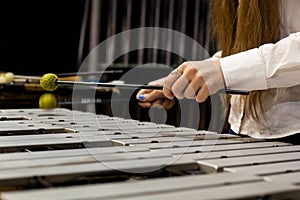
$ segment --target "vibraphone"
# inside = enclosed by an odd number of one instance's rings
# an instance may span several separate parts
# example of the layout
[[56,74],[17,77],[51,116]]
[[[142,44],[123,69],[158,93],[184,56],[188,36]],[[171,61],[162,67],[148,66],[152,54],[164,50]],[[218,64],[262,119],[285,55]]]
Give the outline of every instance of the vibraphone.
[[272,142],[204,131],[197,131],[192,129],[132,120],[64,109],[45,110],[33,109],[9,109],[0,111],[0,180],[1,200],[42,200],[130,199],[300,199],[300,146],[279,142]]

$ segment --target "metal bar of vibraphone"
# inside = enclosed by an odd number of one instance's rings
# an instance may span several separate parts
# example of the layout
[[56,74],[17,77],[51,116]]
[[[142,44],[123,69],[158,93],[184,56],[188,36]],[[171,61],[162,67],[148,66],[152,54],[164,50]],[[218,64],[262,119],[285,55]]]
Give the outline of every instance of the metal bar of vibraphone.
[[193,169],[197,167],[196,161],[192,160],[184,160],[179,157],[167,157],[165,156],[153,158],[150,157],[146,159],[127,159],[126,160],[127,156],[122,157],[120,154],[115,160],[113,158],[107,157],[108,160],[101,160],[102,157],[93,160],[89,160],[88,159],[86,163],[84,159],[78,159],[74,158],[69,165],[67,161],[62,160],[61,163],[57,162],[58,165],[51,165],[51,163],[47,163],[47,159],[44,163],[40,168],[41,163],[37,162],[37,165],[26,168],[20,168],[6,169],[4,173],[0,174],[0,186],[11,186],[11,184],[17,185],[21,186],[28,183],[33,177],[40,176],[44,177],[52,183],[60,183],[67,182],[81,176],[83,177],[87,175],[91,176],[92,174],[105,176],[106,175],[110,176],[116,174],[120,174],[120,172],[143,173],[150,172],[154,172],[163,168],[163,166],[174,166],[178,165],[182,166],[185,165],[186,169]]
[[59,150],[39,151],[29,154],[26,152],[20,152],[12,153],[0,154],[0,158],[1,162],[7,162],[25,160],[45,159],[50,158],[72,157],[87,155],[95,154],[99,155],[100,154],[106,155],[104,154],[115,154],[127,152],[127,153],[146,152],[150,150],[147,148],[138,147],[132,146],[120,147],[120,146],[116,148],[106,147],[93,148],[87,149],[89,148],[77,149],[67,149]]
[[[225,168],[224,170],[229,172],[238,173],[245,173],[257,175],[262,176],[277,175],[282,173],[282,174],[294,172],[298,172],[300,169],[300,161],[288,161],[290,162],[274,163],[270,163],[262,165],[246,166],[239,167],[241,166],[235,167]],[[300,180],[299,178],[297,181]]]
[[[192,177],[176,177],[163,179],[149,180],[138,182],[125,183],[120,183],[82,187],[64,188],[52,189],[41,191],[35,191],[11,193],[4,193],[3,196],[5,200],[16,200],[20,199],[25,200],[34,200],[41,196],[46,200],[50,199],[49,196],[59,200],[65,200],[74,198],[79,199],[117,199],[121,198],[128,199],[145,199],[143,198],[152,199],[156,197],[159,199],[181,199],[185,198],[192,199],[197,199],[200,197],[205,199],[209,198],[218,199],[235,199],[245,197],[255,197],[260,198],[259,194],[264,193],[293,192],[297,190],[289,185],[272,184],[272,183],[265,182],[260,178],[249,175],[229,174],[216,174],[208,176],[204,175],[202,176],[196,175]],[[242,187],[246,187],[246,194],[241,192]],[[218,192],[215,195],[214,192]]]
[[92,186],[84,187],[78,187],[62,189],[63,188],[52,189],[41,191],[35,191],[24,193],[25,192],[11,193],[5,193],[3,198],[10,199],[14,199],[25,198],[21,200],[26,200],[28,199],[33,200],[40,196],[47,197],[43,200],[47,200],[50,195],[55,199],[62,199],[60,200],[76,198],[80,197],[80,199],[90,199],[91,197],[100,199],[105,198],[115,198],[124,196],[125,197],[131,194],[149,194],[162,193],[165,191],[169,191],[182,190],[196,187],[200,188],[204,188],[210,186],[212,187],[224,184],[224,180],[229,180],[230,183],[251,182],[259,182],[263,181],[262,178],[249,175],[244,175],[232,174],[232,178],[227,172],[223,174],[216,174],[209,176],[206,175],[202,176],[196,175],[190,178],[186,177],[175,177],[163,179],[155,180],[147,180],[140,183],[134,182],[127,184],[121,183],[101,185],[103,184],[97,184]]
[[[141,158],[145,159],[149,159],[154,158],[152,159],[163,158],[168,158],[172,155],[165,153],[161,152],[160,154],[152,153],[148,151],[143,152],[129,153],[106,153],[104,154],[100,151],[94,151],[93,150],[85,154],[73,156],[66,156],[32,159],[29,163],[27,159],[22,159],[4,162],[0,167],[0,170],[9,170],[25,168],[38,167],[43,167],[63,165],[80,164],[87,164],[92,163],[97,164],[97,162],[102,162],[107,164],[122,160],[123,162],[132,160],[133,162]],[[98,170],[101,171],[101,169]]]
[[300,175],[299,168],[296,169],[299,170],[294,172],[290,170],[289,169],[288,167],[288,171],[287,169],[286,173],[277,174],[269,175],[265,176],[266,179],[274,182],[287,183],[291,184],[291,183],[295,185],[299,186],[300,182]]
[[296,161],[300,160],[300,152],[290,152],[285,153],[269,154],[263,156],[259,155],[250,156],[246,158],[244,157],[235,157],[224,159],[216,159],[201,161],[199,161],[199,164],[204,165],[206,165],[211,168],[216,170],[226,168],[238,166],[256,165],[269,163],[280,162],[285,162]]
[[[185,147],[187,146],[172,148],[164,148],[163,151],[169,153],[173,155],[184,153],[185,154],[196,154],[201,152],[203,153],[207,153],[218,152],[223,154],[224,155],[219,155],[215,154],[215,155],[220,157],[224,157],[228,156],[227,152],[229,151],[233,151],[248,150],[250,151],[258,149],[262,149],[262,150],[266,149],[270,149],[274,148],[275,144],[277,146],[290,146],[288,145],[277,143],[261,142],[259,143],[246,143],[242,145],[240,143],[236,144],[217,145],[207,146],[206,147],[200,146],[193,146]],[[142,148],[146,148],[148,147],[144,147],[138,146]]]
[[[225,186],[219,187],[197,188],[190,188],[186,190],[173,190],[166,192],[150,194],[150,195],[139,194],[139,195],[135,194],[125,197],[121,196],[114,199],[132,200],[139,199],[147,200],[158,199],[187,199],[196,200],[200,197],[204,199],[217,199],[221,200],[228,199],[260,199],[262,195],[260,194],[264,194],[269,197],[270,196],[276,198],[276,193],[283,193],[288,199],[291,194],[292,198],[299,197],[299,193],[296,188],[290,185],[282,184],[278,183],[262,182],[248,182],[250,183],[238,184],[230,184]],[[92,200],[96,200],[98,198],[92,198]]]

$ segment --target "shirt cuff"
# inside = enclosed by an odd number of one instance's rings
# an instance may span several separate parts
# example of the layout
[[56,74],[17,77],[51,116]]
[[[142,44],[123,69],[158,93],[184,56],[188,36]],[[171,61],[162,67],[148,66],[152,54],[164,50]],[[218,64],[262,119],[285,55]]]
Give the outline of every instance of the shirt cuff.
[[255,48],[250,50],[229,56],[220,59],[221,68],[222,68],[227,89],[236,90],[250,91],[255,90],[263,90],[267,89],[266,73],[265,64],[263,58],[260,54],[259,48]]

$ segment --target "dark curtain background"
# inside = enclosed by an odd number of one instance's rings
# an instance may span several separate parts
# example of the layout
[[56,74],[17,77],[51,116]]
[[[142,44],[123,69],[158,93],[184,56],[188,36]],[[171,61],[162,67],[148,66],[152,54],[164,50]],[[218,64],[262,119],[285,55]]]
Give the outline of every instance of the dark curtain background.
[[84,7],[84,0],[5,0],[0,2],[0,71],[10,71],[16,74],[37,75],[52,72],[56,73],[61,72],[71,72],[77,70],[77,55],[82,18]]

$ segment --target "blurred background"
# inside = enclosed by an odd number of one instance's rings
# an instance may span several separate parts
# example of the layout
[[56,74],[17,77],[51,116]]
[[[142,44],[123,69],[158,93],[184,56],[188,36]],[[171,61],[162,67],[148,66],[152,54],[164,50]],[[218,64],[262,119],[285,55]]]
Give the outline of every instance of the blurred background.
[[[126,30],[141,27],[162,27],[172,29],[183,33],[199,42],[205,48],[210,52],[214,51],[209,40],[208,25],[207,21],[209,0],[74,0],[28,0],[24,1],[20,0],[0,1],[0,23],[1,27],[0,36],[0,71],[11,71],[17,74],[39,75],[51,71],[55,73],[72,72],[76,72],[82,61],[94,47],[109,37]],[[154,61],[171,65],[177,65],[181,63],[181,59],[166,57],[165,52],[156,52],[144,52],[145,55],[138,55],[133,52],[130,56],[115,61],[115,63],[127,65],[131,63],[145,63]]]
[[[8,0],[0,2],[0,71],[9,72],[20,75],[39,76],[50,72],[58,74],[70,72],[77,72],[83,61],[96,46],[111,36],[130,29],[142,27],[160,27],[178,31],[195,40],[211,55],[215,50],[215,46],[211,39],[208,18],[209,0],[41,0]],[[119,70],[123,73],[110,73],[102,81],[110,81],[117,80],[125,73],[137,65],[152,63],[163,64],[174,68],[185,60],[181,57],[168,52],[156,49],[144,49],[123,55],[114,61],[109,68],[113,70]],[[44,91],[30,91],[22,86],[2,84],[1,108],[38,107],[38,99]],[[128,101],[123,106],[131,111],[133,118],[144,120],[149,120],[148,114],[143,113],[136,103],[128,109]],[[71,92],[59,91],[54,93],[57,102],[66,102],[60,106],[70,108],[70,98]],[[170,40],[155,34],[151,36],[154,42],[162,42],[172,47],[174,41]],[[103,104],[96,104],[98,113],[111,114],[111,109]],[[185,48],[185,43],[180,43],[181,52],[187,51],[192,53],[191,57],[196,59],[199,52]],[[199,105],[204,116],[209,116],[209,102]],[[155,66],[150,69],[152,73],[167,73]],[[138,38],[131,39],[143,43],[145,35],[141,34]],[[102,63],[97,63],[89,71],[99,70]],[[106,92],[97,97],[109,99],[111,94]],[[168,123],[177,125],[179,120],[173,117]],[[201,120],[199,127],[205,128],[208,122]],[[173,111],[168,111],[174,116],[178,115],[176,105]],[[110,47],[112,52],[117,51],[118,45]],[[194,116],[187,120],[192,121]],[[108,52],[106,58],[110,57]],[[191,106],[191,110],[196,109]]]
[[47,0],[43,1],[33,0],[11,0],[0,2],[0,24],[1,28],[0,35],[0,71],[11,71],[16,74],[37,75],[51,71],[56,72],[60,71],[64,72],[77,70],[78,65],[77,61],[78,53],[78,48],[85,1],[81,0],[71,1],[73,0]]

